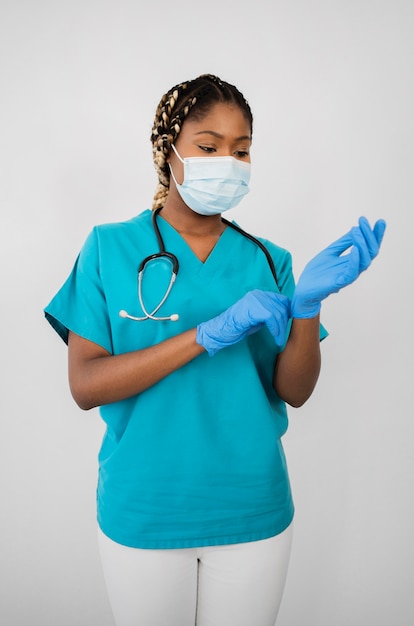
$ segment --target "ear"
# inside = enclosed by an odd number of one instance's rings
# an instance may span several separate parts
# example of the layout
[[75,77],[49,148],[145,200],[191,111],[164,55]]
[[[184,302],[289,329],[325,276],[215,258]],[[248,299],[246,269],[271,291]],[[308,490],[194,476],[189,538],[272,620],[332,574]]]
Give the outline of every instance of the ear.
[[174,144],[170,143],[168,145],[169,148],[168,155],[165,160],[167,164],[170,164],[172,160],[178,160],[172,146]]

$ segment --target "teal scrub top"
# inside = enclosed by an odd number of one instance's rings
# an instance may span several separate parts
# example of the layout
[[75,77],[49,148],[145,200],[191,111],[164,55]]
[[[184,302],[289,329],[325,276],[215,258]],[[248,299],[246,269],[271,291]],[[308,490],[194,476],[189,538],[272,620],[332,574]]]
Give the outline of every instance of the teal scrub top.
[[[196,547],[237,543],[265,539],[282,532],[292,521],[294,510],[286,463],[281,441],[288,424],[286,407],[272,387],[273,368],[279,349],[265,327],[235,345],[219,351],[214,357],[203,354],[134,397],[99,407],[106,429],[99,455],[99,471],[97,493],[97,514],[100,528],[110,539],[127,546],[152,549]],[[142,349],[161,342],[219,314],[252,289],[279,290],[288,297],[293,295],[294,284],[290,253],[262,238],[275,263],[278,281],[277,288],[264,253],[257,245],[229,227],[223,233],[205,263],[201,262],[178,232],[159,215],[157,219],[166,250],[178,256],[179,270],[173,289],[157,315],[179,314],[178,321],[134,321],[118,316],[122,309],[135,316],[143,315],[137,296],[137,270],[142,259],[158,251],[158,244],[151,222],[151,211],[147,210],[127,222],[96,226],[87,239],[67,280],[45,309],[46,318],[66,343],[69,330],[101,346],[114,355]],[[171,274],[171,266],[167,260],[157,260],[147,267],[143,281],[143,298],[147,310],[152,311],[164,296]],[[328,333],[321,326],[321,340]]]

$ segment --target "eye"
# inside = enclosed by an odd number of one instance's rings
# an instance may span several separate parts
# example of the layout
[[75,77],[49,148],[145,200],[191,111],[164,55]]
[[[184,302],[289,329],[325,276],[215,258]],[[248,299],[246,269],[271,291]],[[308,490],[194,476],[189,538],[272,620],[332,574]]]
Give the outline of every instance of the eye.
[[238,158],[244,158],[249,156],[249,151],[245,150],[239,150],[235,152],[235,156]]
[[216,149],[214,147],[202,145],[197,146],[203,151],[208,153],[212,153],[216,151]]

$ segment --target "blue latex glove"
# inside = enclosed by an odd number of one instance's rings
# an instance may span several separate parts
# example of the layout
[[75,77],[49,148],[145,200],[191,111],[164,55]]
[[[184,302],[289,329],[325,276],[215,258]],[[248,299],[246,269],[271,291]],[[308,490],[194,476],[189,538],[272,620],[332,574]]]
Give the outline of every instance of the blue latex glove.
[[[304,269],[297,284],[292,302],[291,316],[295,318],[313,318],[319,313],[322,300],[355,281],[362,271],[366,270],[377,255],[385,232],[386,224],[384,220],[378,220],[372,230],[366,217],[360,217],[358,227],[353,227],[349,232],[329,246],[310,261]],[[348,254],[342,254],[349,249]]]
[[203,346],[211,357],[221,349],[233,345],[266,325],[275,340],[276,344],[281,346],[285,343],[290,307],[290,300],[286,297],[277,293],[259,290],[254,290],[249,292],[229,308],[216,317],[197,326],[196,340],[199,345]]

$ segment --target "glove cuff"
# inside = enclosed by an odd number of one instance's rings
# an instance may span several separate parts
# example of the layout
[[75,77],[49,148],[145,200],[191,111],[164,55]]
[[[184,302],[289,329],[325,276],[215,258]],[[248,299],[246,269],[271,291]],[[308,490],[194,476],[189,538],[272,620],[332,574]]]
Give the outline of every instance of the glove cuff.
[[213,341],[211,337],[209,337],[205,331],[205,325],[206,324],[202,323],[196,326],[196,343],[203,347],[206,351],[210,357],[214,356],[218,350],[220,350],[222,346],[215,344],[215,342],[213,346]]
[[310,301],[306,302],[298,300],[294,295],[292,300],[291,307],[291,317],[298,319],[308,319],[316,317],[320,313],[321,307],[321,301]]

